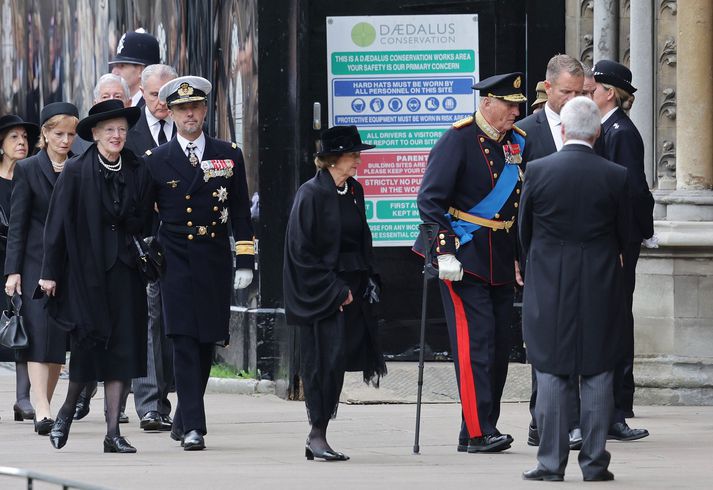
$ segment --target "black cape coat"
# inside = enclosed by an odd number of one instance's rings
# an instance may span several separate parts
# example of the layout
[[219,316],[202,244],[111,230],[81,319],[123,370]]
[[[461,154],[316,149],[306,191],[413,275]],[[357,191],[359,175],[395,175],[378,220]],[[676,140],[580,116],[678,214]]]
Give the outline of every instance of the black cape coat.
[[566,145],[558,153],[528,163],[520,207],[520,238],[528,263],[528,274],[525,280],[523,299],[523,331],[529,360],[537,370],[558,375],[591,375],[611,370],[620,357],[618,352],[619,324],[617,320],[623,305],[622,270],[619,257],[628,239],[629,213],[627,198],[627,173],[625,169],[596,155],[591,149],[583,145]]
[[[59,328],[71,332],[75,341],[87,344],[106,344],[111,334],[112,320],[109,316],[109,299],[107,291],[102,231],[101,175],[97,165],[98,151],[94,143],[85,153],[68,161],[56,182],[50,203],[44,234],[44,253],[41,278],[57,282],[56,297],[49,300],[48,308],[50,316]],[[124,226],[127,233],[140,235],[152,210],[152,203],[149,192],[149,176],[145,166],[130,150],[124,149],[121,154],[128,197],[123,205],[128,207]]]

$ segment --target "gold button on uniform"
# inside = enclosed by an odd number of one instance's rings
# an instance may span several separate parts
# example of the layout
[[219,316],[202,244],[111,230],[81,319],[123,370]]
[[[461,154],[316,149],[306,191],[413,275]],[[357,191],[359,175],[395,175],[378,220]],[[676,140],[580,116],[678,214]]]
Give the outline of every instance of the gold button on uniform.
[[445,245],[446,243],[446,241],[444,240],[440,240],[440,245]]
[[187,209],[186,207],[186,212],[188,213],[192,213],[192,209],[193,208],[189,207]]
[[218,197],[218,192],[216,191],[215,190],[212,194],[213,197]]
[[192,221],[188,221],[187,224],[187,226],[191,227],[193,226],[193,222]]
[[214,238],[216,236],[215,232],[211,232],[210,236],[212,237],[210,238]]
[[495,172],[493,175],[494,178],[497,178],[498,176],[497,172],[496,174]]
[[217,212],[219,210],[218,206],[214,206],[213,209],[213,211]]
[[485,140],[485,138],[481,136],[480,138],[479,136],[479,140],[482,144]]
[[214,221],[210,224],[213,226],[216,226],[217,224],[218,223]]
[[484,151],[484,152],[487,156],[490,152],[490,150],[486,148]]
[[494,217],[497,219],[501,218],[500,217],[499,213],[496,213]]
[[518,207],[518,203],[516,202],[513,204],[516,209]]
[[493,166],[493,161],[489,161],[489,165],[492,166]]
[[194,235],[190,234],[189,234],[187,238],[189,239],[187,240],[192,240],[194,239]]
[[186,195],[185,198],[186,200],[190,200],[191,199],[191,195]]
[[520,194],[521,190],[520,192],[520,189],[516,189],[516,194]]
[[443,239],[445,238],[445,234],[441,233],[440,235],[439,233],[439,239]]

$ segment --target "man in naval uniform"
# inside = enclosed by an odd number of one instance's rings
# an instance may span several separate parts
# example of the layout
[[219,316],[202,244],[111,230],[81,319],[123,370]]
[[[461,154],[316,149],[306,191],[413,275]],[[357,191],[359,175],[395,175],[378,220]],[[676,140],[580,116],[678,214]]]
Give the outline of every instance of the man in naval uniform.
[[[521,282],[516,255],[515,222],[521,183],[521,168],[524,133],[513,125],[519,114],[519,104],[527,101],[522,92],[523,75],[519,72],[489,77],[472,87],[480,92],[480,104],[474,116],[456,122],[439,140],[431,151],[418,196],[419,215],[423,221],[438,224],[434,253],[439,274],[439,283],[456,370],[462,407],[462,420],[458,446],[460,452],[497,452],[509,449],[513,440],[510,435],[500,433],[496,427],[500,411],[500,401],[507,374],[509,346],[508,333],[513,307],[515,281]],[[422,255],[425,240],[419,237],[414,250]]]
[[173,342],[175,382],[178,400],[171,436],[182,443],[184,450],[200,450],[205,447],[204,436],[208,431],[203,400],[216,344],[228,344],[233,257],[230,249],[229,230],[235,239],[237,268],[234,285],[238,290],[251,284],[254,261],[253,234],[250,219],[250,204],[247,188],[243,156],[236,144],[222,141],[206,136],[202,130],[207,111],[206,98],[212,87],[209,81],[200,77],[186,76],[171,80],[159,89],[159,98],[167,104],[177,129],[176,137],[168,143],[146,153],[144,158],[151,174],[160,223],[158,237],[165,250],[166,272],[160,281],[166,332]]

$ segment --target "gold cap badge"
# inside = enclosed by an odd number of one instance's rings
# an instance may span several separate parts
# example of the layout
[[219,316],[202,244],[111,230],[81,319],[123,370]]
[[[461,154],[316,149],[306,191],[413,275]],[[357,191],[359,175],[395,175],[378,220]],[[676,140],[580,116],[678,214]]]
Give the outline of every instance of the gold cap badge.
[[513,87],[516,88],[520,88],[521,84],[521,77],[519,76],[517,76],[514,81],[513,83]]
[[186,82],[182,82],[177,91],[178,95],[181,97],[187,97],[193,95],[194,91],[193,87],[192,87]]

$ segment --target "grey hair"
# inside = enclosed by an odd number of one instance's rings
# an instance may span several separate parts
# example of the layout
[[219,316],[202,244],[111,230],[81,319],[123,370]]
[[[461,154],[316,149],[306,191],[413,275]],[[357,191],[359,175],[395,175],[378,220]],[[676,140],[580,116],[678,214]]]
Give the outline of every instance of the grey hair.
[[554,56],[549,60],[546,71],[546,80],[552,83],[564,72],[568,73],[574,77],[581,77],[584,75],[582,63],[570,56],[565,54],[559,54]]
[[109,74],[102,75],[95,86],[93,93],[95,101],[98,101],[102,86],[109,83],[118,83],[121,85],[125,95],[125,99],[128,100],[130,99],[130,90],[128,85],[126,81],[121,77],[111,73],[107,73]]
[[145,67],[141,75],[141,86],[145,85],[150,76],[155,76],[162,80],[171,80],[179,77],[178,76],[177,72],[172,66],[163,64],[153,64]]
[[597,105],[590,98],[583,96],[577,96],[566,103],[560,112],[560,116],[566,139],[576,139],[588,141],[594,138],[599,130],[601,125],[601,116]]
[[594,73],[592,68],[588,65],[584,63],[582,63],[583,72],[584,76],[585,79],[589,79],[594,78]]

